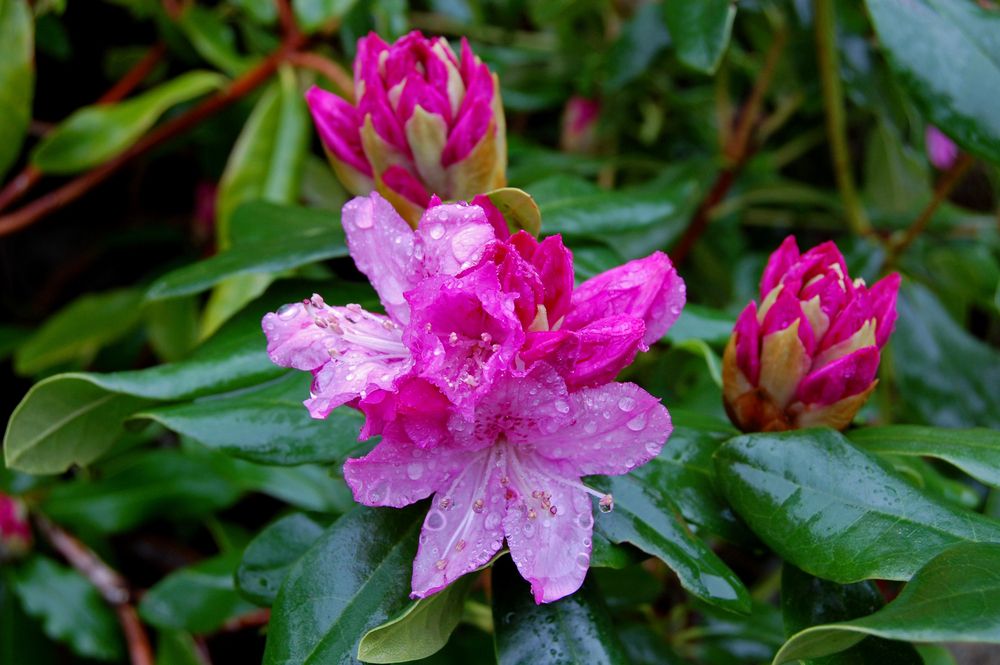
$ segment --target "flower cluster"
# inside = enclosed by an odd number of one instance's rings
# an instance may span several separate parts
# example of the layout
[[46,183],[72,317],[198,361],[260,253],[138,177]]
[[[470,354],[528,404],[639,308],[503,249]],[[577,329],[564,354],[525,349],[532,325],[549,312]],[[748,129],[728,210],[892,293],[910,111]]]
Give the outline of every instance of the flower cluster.
[[414,226],[434,194],[448,200],[463,200],[506,185],[506,133],[498,80],[462,40],[461,57],[457,57],[444,38],[429,39],[414,31],[390,46],[374,33],[360,40],[354,65],[356,105],[315,86],[306,95],[316,125],[334,169],[345,186],[357,196],[379,191]]
[[366,415],[362,436],[382,435],[381,441],[365,458],[348,460],[343,471],[357,501],[372,506],[400,507],[434,495],[419,540],[412,578],[412,595],[423,598],[488,562],[506,540],[519,571],[531,584],[537,602],[555,601],[580,587],[589,564],[593,523],[591,494],[609,509],[611,500],[581,484],[581,475],[626,473],[657,455],[671,431],[670,416],[658,400],[634,384],[612,382],[618,372],[665,333],[679,315],[685,299],[684,284],[665,255],[659,252],[597,276],[574,289],[572,255],[557,235],[540,241],[522,231],[511,236],[500,214],[488,204],[440,204],[433,200],[414,232],[384,197],[374,193],[347,203],[342,218],[352,258],[377,291],[386,314],[371,313],[356,305],[329,306],[317,295],[268,315],[262,320],[273,362],[313,373],[312,396],[305,402],[313,416],[323,418],[337,405],[352,404]]
[[900,281],[899,274],[889,275],[868,288],[861,279],[851,280],[843,256],[832,242],[824,243],[800,255],[795,239],[790,235],[769,259],[760,284],[761,305],[751,301],[739,317],[724,356],[724,396],[726,409],[734,423],[744,431],[776,431],[824,425],[844,430],[877,384],[875,377],[880,359],[880,350],[890,337],[896,317],[896,297]]

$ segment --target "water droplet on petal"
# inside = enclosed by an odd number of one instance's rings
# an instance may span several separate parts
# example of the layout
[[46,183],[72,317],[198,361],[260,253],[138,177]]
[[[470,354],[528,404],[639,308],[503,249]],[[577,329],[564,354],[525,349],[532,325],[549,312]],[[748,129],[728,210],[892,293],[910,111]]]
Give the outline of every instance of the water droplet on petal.
[[435,223],[430,227],[428,231],[431,238],[435,240],[438,240],[442,238],[445,232],[444,226],[439,223]]
[[298,313],[299,303],[290,303],[284,305],[277,310],[277,316],[283,320],[288,320],[294,318]]
[[644,446],[649,454],[654,456],[658,455],[661,449],[661,445],[655,440],[651,440]]
[[565,401],[560,399],[554,403],[554,408],[559,412],[564,414],[569,412],[570,408],[569,404]]
[[485,529],[491,530],[495,529],[499,525],[501,518],[499,512],[495,512],[488,514],[484,522]]
[[368,214],[363,213],[354,217],[354,222],[357,227],[363,229],[371,228],[373,224],[373,214]]
[[646,415],[642,413],[629,420],[626,425],[629,430],[636,432],[642,431],[646,425]]
[[632,397],[626,396],[620,399],[618,403],[619,408],[624,412],[630,412],[635,408],[636,402]]
[[579,515],[577,520],[580,527],[586,529],[590,528],[593,524],[593,518],[592,514],[589,510],[586,512],[584,512]]
[[594,434],[597,429],[597,425],[596,421],[588,421],[584,426],[584,431],[588,434]]
[[418,480],[423,474],[424,469],[423,464],[417,462],[413,462],[407,465],[407,476],[412,480]]
[[576,557],[576,562],[579,567],[584,569],[588,568],[590,559],[587,554],[581,553]]
[[443,513],[435,510],[430,512],[427,517],[425,524],[425,528],[432,530],[439,530],[445,525],[446,519]]

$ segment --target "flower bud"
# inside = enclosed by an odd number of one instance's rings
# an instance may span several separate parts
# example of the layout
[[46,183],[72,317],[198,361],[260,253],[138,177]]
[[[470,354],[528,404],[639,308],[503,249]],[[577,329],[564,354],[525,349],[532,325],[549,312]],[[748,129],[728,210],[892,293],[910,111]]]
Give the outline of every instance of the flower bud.
[[466,40],[462,39],[461,54],[458,58],[444,38],[426,38],[415,30],[390,46],[373,33],[359,40],[354,64],[356,105],[314,86],[306,95],[313,118],[334,169],[342,183],[355,195],[365,195],[377,189],[414,228],[433,194],[447,200],[464,200],[506,185],[506,148],[505,123],[497,77],[474,55]]
[[27,510],[23,502],[13,497],[0,493],[0,561],[7,561],[19,558],[26,554],[32,548],[32,534],[28,519]]
[[601,105],[599,101],[578,96],[574,96],[568,100],[563,113],[560,146],[566,152],[580,154],[585,154],[594,152],[597,142],[597,125],[601,109]]
[[824,243],[800,255],[794,236],[789,236],[770,258],[762,276],[760,288],[761,305],[751,301],[738,318],[724,355],[723,376],[724,403],[731,420],[743,431],[778,431],[824,425],[844,430],[875,388],[880,351],[890,336],[896,317],[896,297],[900,281],[899,274],[891,274],[868,288],[861,279],[851,280],[842,254],[832,242]]
[[958,158],[959,150],[956,144],[936,127],[928,124],[925,135],[925,144],[928,157],[933,166],[940,171],[947,171],[954,165]]

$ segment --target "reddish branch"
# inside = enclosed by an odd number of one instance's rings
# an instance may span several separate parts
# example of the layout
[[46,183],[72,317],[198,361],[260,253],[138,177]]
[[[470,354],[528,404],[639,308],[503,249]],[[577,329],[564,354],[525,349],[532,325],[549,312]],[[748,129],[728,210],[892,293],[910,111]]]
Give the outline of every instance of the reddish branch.
[[72,535],[42,516],[36,514],[35,521],[39,531],[70,565],[91,582],[97,589],[103,598],[115,611],[124,632],[132,665],[154,665],[154,658],[149,639],[134,607],[130,602],[131,594],[124,578],[100,559],[94,552]]
[[258,628],[267,624],[270,620],[271,612],[269,609],[260,609],[240,616],[234,617],[226,621],[221,628],[219,632],[236,632],[251,628]]

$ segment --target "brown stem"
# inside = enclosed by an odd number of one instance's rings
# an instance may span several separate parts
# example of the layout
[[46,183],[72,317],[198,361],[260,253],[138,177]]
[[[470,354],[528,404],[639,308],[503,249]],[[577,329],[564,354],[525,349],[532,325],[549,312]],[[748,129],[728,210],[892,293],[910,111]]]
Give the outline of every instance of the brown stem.
[[776,32],[766,55],[763,67],[739,115],[737,126],[730,134],[723,151],[727,164],[720,172],[712,186],[696,210],[682,236],[670,254],[676,264],[683,262],[709,225],[711,210],[723,200],[742,169],[754,151],[751,139],[760,117],[765,96],[773,81],[776,68],[787,41],[787,30],[782,26]]
[[319,73],[332,82],[339,90],[342,96],[349,102],[354,103],[353,78],[340,64],[319,54],[310,52],[296,52],[288,55],[288,62],[294,66],[311,69]]
[[12,233],[28,226],[75,200],[116,172],[130,161],[193,127],[203,120],[221,110],[264,83],[295,48],[299,46],[302,38],[300,36],[288,42],[252,69],[237,79],[224,91],[207,99],[189,111],[156,128],[122,153],[14,212],[0,217],[0,237]]
[[271,610],[265,609],[256,610],[240,616],[234,617],[226,621],[220,629],[220,632],[236,632],[251,628],[257,628],[265,625],[269,622],[271,615]]
[[280,25],[286,41],[298,40],[300,36],[299,29],[291,6],[288,0],[275,0],[276,7]]
[[66,560],[69,564],[93,584],[106,602],[114,608],[125,636],[132,665],[154,665],[154,657],[148,637],[135,609],[130,603],[131,596],[126,580],[104,562],[89,548],[75,537],[43,516],[35,515],[35,522],[39,531]]

